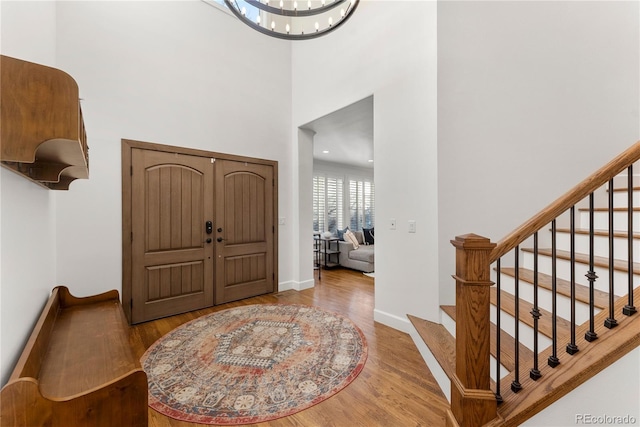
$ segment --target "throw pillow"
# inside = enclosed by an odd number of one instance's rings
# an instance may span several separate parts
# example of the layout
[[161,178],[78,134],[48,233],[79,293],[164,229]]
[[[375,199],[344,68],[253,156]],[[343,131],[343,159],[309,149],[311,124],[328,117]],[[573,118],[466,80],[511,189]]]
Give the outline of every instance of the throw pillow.
[[374,243],[374,228],[367,229],[363,228],[363,231],[365,244],[369,245],[373,245]]
[[355,250],[359,248],[359,245],[357,239],[353,233],[349,230],[348,230],[344,233],[345,241],[347,242],[351,242]]
[[348,232],[349,228],[347,227],[346,226],[343,230],[337,229],[336,232],[338,239],[342,241],[345,241],[344,235],[347,230]]

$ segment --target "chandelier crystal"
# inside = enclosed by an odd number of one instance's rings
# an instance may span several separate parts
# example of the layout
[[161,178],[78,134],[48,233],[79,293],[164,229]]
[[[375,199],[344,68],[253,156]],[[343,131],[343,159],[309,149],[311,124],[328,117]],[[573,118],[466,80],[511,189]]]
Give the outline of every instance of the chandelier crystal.
[[352,15],[358,4],[359,0],[224,0],[227,6],[242,22],[261,33],[278,38],[292,40],[301,40],[315,38],[327,34],[341,26]]

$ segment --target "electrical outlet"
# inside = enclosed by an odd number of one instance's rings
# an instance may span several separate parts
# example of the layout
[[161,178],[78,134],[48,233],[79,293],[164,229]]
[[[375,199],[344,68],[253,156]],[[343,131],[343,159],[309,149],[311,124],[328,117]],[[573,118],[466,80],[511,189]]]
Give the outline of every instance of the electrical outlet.
[[408,225],[409,223],[408,229],[409,233],[416,233],[416,221],[414,220],[409,220]]
[[281,225],[285,225],[285,219],[284,217],[280,217],[278,221],[278,224]]

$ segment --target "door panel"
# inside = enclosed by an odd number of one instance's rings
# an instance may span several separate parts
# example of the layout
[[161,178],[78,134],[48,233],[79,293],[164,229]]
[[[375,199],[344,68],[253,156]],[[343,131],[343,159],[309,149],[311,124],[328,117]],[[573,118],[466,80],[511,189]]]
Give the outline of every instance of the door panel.
[[148,150],[132,149],[132,233],[132,322],[136,323],[206,307],[213,305],[213,243],[207,243],[206,239],[214,236],[205,234],[205,222],[213,220],[213,165],[208,158]]
[[275,230],[274,217],[274,172],[272,166],[217,159],[215,166],[216,195],[215,199],[217,218],[216,237],[216,304],[237,300],[274,291],[274,234]]

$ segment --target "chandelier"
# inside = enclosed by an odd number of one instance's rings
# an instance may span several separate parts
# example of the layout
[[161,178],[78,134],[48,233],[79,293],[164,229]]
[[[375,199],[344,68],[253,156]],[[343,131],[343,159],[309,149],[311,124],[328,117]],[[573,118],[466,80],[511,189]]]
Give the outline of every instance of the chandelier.
[[352,15],[358,4],[358,0],[224,0],[225,4],[242,22],[261,33],[278,38],[292,40],[302,40],[322,36],[338,28]]

